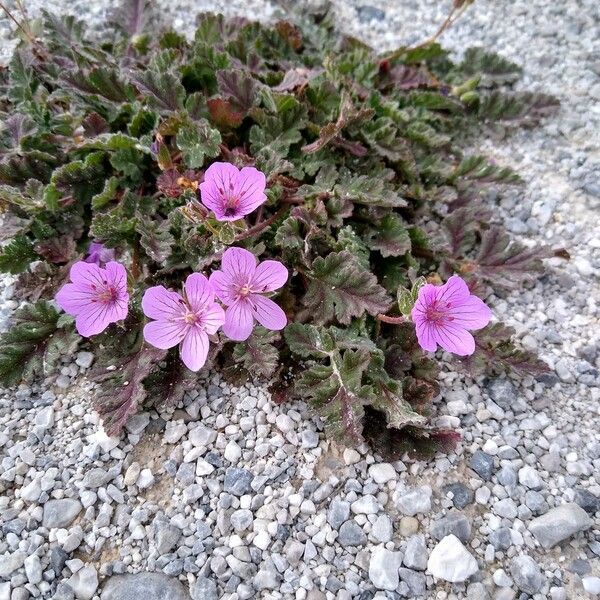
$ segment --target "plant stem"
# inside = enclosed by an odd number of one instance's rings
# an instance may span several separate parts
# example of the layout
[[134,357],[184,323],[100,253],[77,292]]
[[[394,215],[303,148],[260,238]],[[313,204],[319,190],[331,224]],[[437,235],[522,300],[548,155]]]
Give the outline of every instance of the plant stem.
[[391,324],[397,325],[402,324],[408,322],[408,320],[406,317],[402,316],[395,317],[382,314],[378,314],[376,318],[379,321]]
[[0,4],[0,8],[5,12],[9,19],[13,21],[16,25],[24,34],[29,42],[33,44],[35,43],[35,40],[31,34],[14,16],[5,6],[1,1]]
[[466,2],[460,5],[453,3],[452,8],[444,21],[437,30],[436,33],[417,45],[408,48],[402,47],[397,49],[385,56],[380,60],[385,61],[390,61],[396,59],[406,52],[422,48],[427,46],[435,42],[461,15],[470,3]]
[[287,208],[283,207],[267,219],[256,224],[252,227],[236,236],[234,241],[240,241],[249,237],[256,235],[261,232],[273,223]]

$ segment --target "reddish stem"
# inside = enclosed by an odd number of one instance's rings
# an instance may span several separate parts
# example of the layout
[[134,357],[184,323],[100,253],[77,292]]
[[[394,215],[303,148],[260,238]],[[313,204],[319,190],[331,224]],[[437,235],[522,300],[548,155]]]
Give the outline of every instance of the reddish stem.
[[239,234],[235,237],[235,241],[240,241],[252,236],[256,235],[261,232],[269,226],[287,209],[281,208],[269,218],[257,224],[245,231]]
[[398,325],[404,323],[409,321],[406,317],[402,316],[395,317],[382,314],[378,314],[376,318],[380,321],[390,324]]

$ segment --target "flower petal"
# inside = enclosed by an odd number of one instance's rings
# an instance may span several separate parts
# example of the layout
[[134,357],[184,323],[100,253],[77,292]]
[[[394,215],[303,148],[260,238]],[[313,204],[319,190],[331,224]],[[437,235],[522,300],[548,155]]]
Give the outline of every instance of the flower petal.
[[272,260],[267,260],[260,263],[256,268],[251,284],[252,291],[258,293],[273,291],[282,287],[288,279],[289,274],[287,269],[281,262]]
[[107,275],[107,279],[118,291],[120,295],[127,292],[127,272],[123,265],[115,261],[111,261],[106,264],[105,269]]
[[446,310],[449,319],[452,319],[452,323],[460,327],[471,330],[475,330],[480,329],[488,325],[492,316],[492,312],[486,304],[476,296],[472,295],[464,300],[460,299],[457,303]]
[[239,170],[233,165],[229,163],[219,162],[214,162],[206,171],[204,175],[204,181],[200,185],[201,200],[205,207],[213,211],[219,220],[222,220],[226,199],[230,197],[235,188],[239,174]]
[[224,253],[222,258],[221,269],[234,283],[243,285],[249,283],[254,275],[256,270],[257,259],[252,253],[245,249],[237,247],[230,247]]
[[223,327],[223,331],[227,337],[235,341],[244,341],[249,337],[253,329],[254,321],[251,304],[246,300],[242,300],[236,302],[227,308],[225,312],[225,321]]
[[416,333],[418,342],[422,349],[429,352],[435,352],[437,349],[437,342],[434,333],[434,329],[430,322],[424,319],[416,321]]
[[207,304],[214,302],[214,290],[206,276],[200,273],[192,273],[187,278],[184,287],[187,300],[190,307],[194,312],[198,312],[204,309]]
[[87,263],[83,261],[79,261],[72,265],[70,272],[70,278],[73,283],[81,286],[94,287],[104,286],[107,279],[107,272],[93,263]]
[[100,333],[105,330],[108,325],[118,319],[113,318],[112,305],[98,302],[90,305],[78,313],[76,317],[76,328],[79,334],[86,338]]
[[144,294],[142,301],[142,308],[145,315],[149,318],[167,320],[185,313],[185,304],[183,298],[176,292],[168,290],[163,286],[156,286],[148,288]]
[[222,271],[217,270],[211,273],[209,280],[214,290],[216,295],[219,299],[222,302],[226,305],[230,305],[234,303],[236,299],[235,287],[232,283],[231,278]]
[[87,287],[83,287],[72,283],[68,283],[63,286],[56,295],[55,299],[61,309],[71,315],[75,316],[91,305],[95,295],[93,291]]
[[219,304],[213,302],[213,303],[208,306],[202,314],[200,323],[206,332],[210,335],[214,334],[225,322],[225,312]]
[[190,325],[180,322],[175,322],[163,320],[152,321],[146,324],[143,331],[144,339],[153,346],[160,349],[168,349],[173,347],[180,343],[184,338]]
[[253,167],[244,167],[240,171],[236,181],[235,189],[235,193],[239,199],[238,210],[243,215],[249,214],[266,201],[267,197],[264,192],[266,185],[266,179],[265,174]]
[[444,350],[462,356],[472,355],[475,350],[475,341],[472,335],[466,329],[450,324],[446,323],[444,324],[438,324],[434,326],[434,337],[436,341]]
[[252,312],[257,321],[266,328],[270,330],[281,330],[287,325],[287,318],[285,313],[275,302],[268,298],[254,294],[250,296],[252,305]]
[[183,362],[187,368],[193,371],[198,371],[205,365],[209,347],[209,340],[207,334],[197,328],[190,328],[182,343],[180,350],[180,355]]
[[449,303],[452,305],[467,299],[471,294],[469,289],[465,281],[457,275],[452,275],[445,284],[440,287],[435,288],[437,293],[437,301],[440,303]]

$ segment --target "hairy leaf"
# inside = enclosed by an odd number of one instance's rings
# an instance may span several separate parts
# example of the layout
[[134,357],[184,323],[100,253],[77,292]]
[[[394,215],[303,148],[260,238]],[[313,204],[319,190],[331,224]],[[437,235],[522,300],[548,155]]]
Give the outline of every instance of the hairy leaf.
[[32,243],[26,236],[21,235],[16,237],[10,242],[0,249],[0,272],[15,274],[23,272],[28,268],[30,263],[40,258],[35,251]]
[[365,236],[366,243],[369,248],[380,252],[383,257],[396,256],[402,256],[411,249],[411,242],[409,234],[404,221],[400,216],[394,213],[389,213],[382,218],[367,229]]
[[279,354],[277,349],[274,345],[281,335],[277,332],[269,331],[262,327],[256,327],[253,331],[251,336],[244,342],[236,344],[233,353],[233,358],[236,363],[241,366],[252,376],[256,375],[268,378],[274,374],[279,366]]
[[135,414],[146,398],[148,393],[143,382],[157,366],[160,361],[165,357],[167,351],[148,346],[144,346],[136,352],[125,357],[119,365],[113,365],[113,369],[108,369],[102,365],[95,367],[90,374],[90,379],[99,384],[93,396],[94,405],[103,420],[105,429],[109,435],[117,435],[121,430],[130,416]]
[[[0,336],[0,380],[5,386],[17,385],[22,379],[30,380],[35,376],[44,373],[49,374],[50,368],[44,369],[44,356],[49,344],[57,330],[59,315],[55,308],[45,301],[40,301],[33,304],[27,305],[15,312],[10,330]],[[58,349],[64,353],[68,351],[67,344]]]
[[325,258],[318,257],[314,260],[311,271],[308,275],[310,283],[303,300],[304,305],[311,313],[316,322],[325,323],[336,319],[343,324],[349,324],[352,318],[360,316],[366,312],[373,315],[386,311],[390,304],[389,299],[384,289],[378,284],[375,276],[358,265],[352,255],[345,251],[330,254]]
[[468,357],[455,359],[458,365],[471,374],[478,375],[485,373],[496,374],[503,372],[513,373],[520,376],[529,375],[537,376],[549,372],[549,366],[531,352],[518,348],[513,340],[514,330],[500,323],[496,323],[474,333],[476,345],[475,353]]
[[207,121],[203,119],[185,126],[180,129],[177,135],[177,144],[183,154],[186,166],[192,169],[202,167],[206,158],[212,158],[218,155],[221,138],[219,131],[211,127]]

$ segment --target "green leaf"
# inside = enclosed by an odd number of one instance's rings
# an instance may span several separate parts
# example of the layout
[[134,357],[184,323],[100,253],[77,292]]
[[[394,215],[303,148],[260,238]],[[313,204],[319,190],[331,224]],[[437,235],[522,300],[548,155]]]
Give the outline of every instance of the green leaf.
[[312,325],[299,323],[290,323],[284,330],[285,339],[289,347],[292,352],[306,358],[311,357],[321,357],[328,356],[333,352],[335,348],[332,337],[328,334],[324,328]]
[[485,373],[496,375],[505,372],[520,376],[530,375],[537,376],[550,372],[549,366],[532,352],[518,348],[513,339],[515,333],[513,329],[500,323],[496,323],[474,333],[476,348],[474,353],[468,357],[462,358],[456,358],[456,362],[469,373],[475,376]]
[[146,217],[138,213],[136,225],[136,230],[140,235],[140,244],[149,258],[155,262],[161,265],[165,263],[171,254],[173,246],[175,245],[175,240],[169,229],[170,224],[168,220],[160,221]]
[[455,169],[450,178],[451,181],[462,178],[475,180],[486,183],[492,182],[508,184],[523,183],[521,178],[512,168],[490,164],[485,156],[473,155],[464,158]]
[[355,109],[351,98],[348,94],[343,94],[340,102],[339,115],[336,121],[328,123],[321,128],[318,139],[302,148],[303,152],[310,154],[314,153],[320,150],[332,141],[337,136],[341,133],[343,129],[351,125],[356,125],[361,123],[368,119],[372,116],[374,111],[369,108]]
[[303,301],[309,313],[317,323],[325,323],[335,319],[344,324],[349,324],[352,318],[360,316],[366,312],[373,316],[386,311],[390,304],[389,299],[385,291],[377,282],[377,278],[369,271],[359,266],[354,258],[350,253],[344,251],[329,254],[326,258],[319,257],[314,260],[312,267],[312,272],[308,273],[309,285]]
[[110,370],[102,365],[95,367],[89,375],[90,379],[98,384],[93,397],[94,406],[102,418],[106,432],[110,435],[117,435],[121,430],[130,416],[135,414],[146,398],[148,393],[143,382],[157,366],[160,361],[165,357],[166,351],[144,345],[140,350],[126,357],[114,368]]
[[154,107],[161,111],[174,112],[183,109],[186,92],[184,87],[179,78],[171,72],[160,72],[149,70],[132,73],[131,78],[137,87],[145,94],[150,106]]
[[[39,301],[34,304],[29,304],[15,312],[10,330],[0,336],[0,381],[6,386],[16,385],[23,379],[30,380],[35,376],[44,373],[44,355],[51,340],[56,331],[59,314],[50,304],[44,301]],[[49,372],[52,360],[45,371]],[[50,350],[49,359],[54,351]]]
[[485,231],[482,236],[480,248],[475,260],[475,273],[493,285],[510,289],[520,286],[524,281],[532,279],[538,273],[543,271],[542,259],[549,258],[554,254],[547,248],[538,246],[528,248],[515,241],[501,228],[493,225],[489,230]]
[[512,83],[518,79],[522,72],[522,68],[518,65],[501,56],[482,47],[471,47],[466,50],[462,63],[458,66],[465,75],[474,75],[483,74],[481,85],[488,87]]
[[515,92],[510,94],[495,91],[482,97],[477,110],[479,118],[485,121],[498,121],[516,125],[534,125],[543,118],[555,113],[561,104],[556,97],[547,94],[530,92]]
[[362,126],[361,131],[362,136],[365,142],[380,156],[394,162],[406,161],[410,162],[414,160],[409,146],[407,142],[400,134],[394,122],[389,117],[379,117],[368,122]]
[[236,363],[241,366],[252,376],[256,375],[268,378],[274,374],[280,365],[279,357],[279,353],[274,344],[280,337],[280,333],[267,330],[262,327],[255,327],[250,338],[244,342],[235,344],[233,354],[233,358]]
[[105,174],[105,156],[104,152],[97,151],[90,154],[83,160],[77,160],[62,166],[55,170],[51,178],[51,182],[57,190],[81,202],[87,202],[102,190]]
[[343,200],[348,200],[355,204],[361,204],[367,206],[374,206],[394,208],[404,207],[407,203],[387,182],[393,172],[387,170],[380,171],[377,177],[352,173],[346,169],[340,170],[340,180],[335,187],[335,192],[336,196]]
[[102,191],[92,197],[91,202],[92,207],[94,210],[98,210],[104,207],[115,199],[117,190],[119,186],[119,179],[113,176],[106,180]]
[[405,222],[400,216],[395,213],[388,213],[372,226],[366,230],[365,241],[368,247],[372,250],[379,251],[383,257],[396,256],[402,256],[411,250],[411,240]]
[[245,115],[256,103],[259,84],[250,74],[240,70],[219,70],[216,74],[219,92],[222,97],[230,102],[234,110]]
[[177,144],[183,155],[187,168],[197,168],[202,167],[206,158],[212,158],[218,155],[220,151],[221,136],[218,130],[211,127],[205,119],[198,120],[182,127],[177,134]]
[[16,237],[9,243],[1,248],[0,253],[0,272],[15,274],[25,271],[33,261],[40,259],[35,251],[32,243],[26,236],[21,235]]
[[175,406],[183,399],[185,392],[192,390],[198,383],[198,374],[187,369],[181,360],[178,349],[176,348],[168,352],[164,366],[162,363],[147,376],[144,380],[144,387],[147,393],[146,404],[150,404],[159,408]]
[[364,414],[364,404],[368,402],[370,390],[362,385],[362,377],[369,364],[369,353],[365,350],[346,350],[341,355],[336,352],[331,355],[329,366],[315,364],[300,374],[295,386],[297,393],[310,401],[324,421],[327,433],[335,439],[347,444],[356,444],[362,442],[362,421]]

